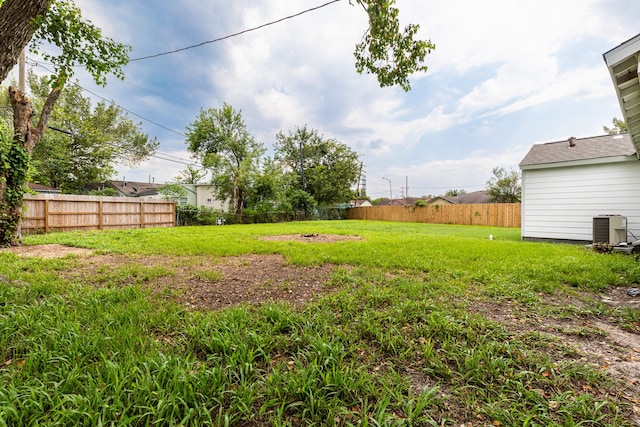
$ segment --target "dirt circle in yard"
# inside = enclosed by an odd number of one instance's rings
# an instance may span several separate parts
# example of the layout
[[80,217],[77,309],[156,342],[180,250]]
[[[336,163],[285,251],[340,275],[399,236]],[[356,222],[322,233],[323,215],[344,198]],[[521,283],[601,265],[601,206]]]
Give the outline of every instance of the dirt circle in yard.
[[336,288],[331,285],[332,272],[339,267],[329,264],[306,266],[291,265],[282,255],[265,255],[249,254],[240,256],[220,257],[206,256],[129,255],[103,254],[85,257],[73,268],[59,273],[67,280],[100,287],[119,287],[138,285],[149,289],[161,298],[175,301],[184,305],[189,309],[215,310],[243,304],[258,305],[272,301],[281,301],[300,307],[322,295],[335,292]]
[[359,236],[347,235],[337,235],[325,234],[312,233],[308,234],[298,234],[282,235],[264,236],[259,238],[259,240],[274,241],[289,241],[308,242],[323,243],[345,241],[352,241],[363,240],[363,238]]
[[[113,254],[92,255],[93,250],[55,244],[10,247],[2,250],[24,257],[57,258],[72,254],[84,257],[82,261],[71,270],[59,272],[66,278],[96,286],[115,286],[142,285],[161,295],[173,299],[191,309],[214,310],[245,303],[260,304],[269,301],[287,302],[295,306],[301,306],[320,296],[334,291],[329,282],[336,265],[298,266],[289,264],[282,255],[257,255],[251,254],[235,257],[188,256],[184,257],[168,256],[117,255]],[[310,237],[299,237],[316,241],[328,241],[349,240],[349,236],[314,235]],[[291,240],[296,235],[286,236]]]
[[[37,257],[47,259],[58,258],[73,254],[83,257],[82,261],[71,270],[59,272],[65,278],[96,286],[116,286],[141,285],[159,294],[183,304],[190,309],[215,310],[245,303],[255,305],[270,301],[283,301],[299,307],[321,295],[333,292],[330,281],[335,265],[299,266],[289,264],[282,255],[259,255],[251,254],[234,257],[144,255],[123,255],[109,254],[95,255],[91,249],[73,247],[57,244],[47,244],[10,247],[2,250],[23,257]],[[272,236],[271,240],[296,240],[324,242],[359,239],[354,236],[326,235],[301,235]]]
[[46,244],[44,245],[14,246],[7,248],[1,250],[4,252],[9,252],[24,257],[37,257],[49,259],[62,257],[70,254],[82,256],[91,254],[94,250],[83,248],[72,247],[59,244]]

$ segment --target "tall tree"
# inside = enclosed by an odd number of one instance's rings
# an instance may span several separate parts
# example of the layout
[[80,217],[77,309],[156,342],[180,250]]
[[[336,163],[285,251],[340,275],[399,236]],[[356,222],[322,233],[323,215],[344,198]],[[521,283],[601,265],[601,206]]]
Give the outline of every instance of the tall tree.
[[[30,49],[37,53],[42,44],[55,45],[60,53],[53,55],[44,53],[44,57],[53,64],[55,71],[50,80],[51,89],[41,109],[37,121],[33,123],[34,111],[29,98],[22,92],[10,87],[9,95],[13,112],[14,139],[7,153],[10,161],[0,163],[0,247],[19,243],[19,227],[28,160],[33,149],[44,133],[50,116],[62,89],[77,65],[82,65],[92,76],[95,82],[102,85],[106,84],[106,75],[111,74],[122,77],[121,67],[127,63],[129,48],[101,35],[101,30],[82,18],[80,11],[71,0],[30,1],[14,0],[4,0],[0,5],[0,81],[5,79],[10,69],[16,62],[21,52],[33,37],[35,43]],[[15,167],[23,167],[26,171],[16,171]]]
[[507,170],[501,167],[494,167],[492,172],[493,176],[487,181],[486,185],[491,201],[498,203],[516,203],[521,201],[521,182],[519,172],[512,170],[507,173]]
[[334,139],[327,139],[318,134],[317,130],[308,128],[305,126],[285,135],[282,131],[277,134],[275,143],[276,159],[283,163],[284,167],[295,176],[294,182],[297,188],[308,192],[319,205],[330,205],[347,202],[354,197],[354,187],[360,174],[360,163],[358,154],[345,144]]
[[281,169],[277,163],[271,158],[268,157],[260,161],[260,171],[256,176],[251,189],[251,192],[247,200],[248,207],[259,211],[261,207],[266,206],[270,209],[275,205],[284,200],[284,177]]
[[617,134],[629,132],[628,131],[627,125],[625,121],[614,117],[612,120],[612,127],[610,128],[606,126],[602,126],[605,133],[612,135]]
[[258,171],[258,161],[265,151],[261,143],[255,141],[247,129],[240,111],[234,109],[225,102],[221,108],[202,109],[198,116],[187,128],[187,137],[188,149],[207,167],[211,169],[212,175],[212,182],[217,185],[218,195],[222,200],[229,200],[235,214],[240,219],[253,182]]

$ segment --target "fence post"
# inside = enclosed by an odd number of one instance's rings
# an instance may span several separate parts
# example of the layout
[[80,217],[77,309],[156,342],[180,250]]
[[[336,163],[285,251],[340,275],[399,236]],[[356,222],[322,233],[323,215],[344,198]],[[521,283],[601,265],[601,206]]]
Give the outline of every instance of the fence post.
[[99,230],[103,230],[103,201],[99,201],[99,213],[98,211],[99,219],[98,217],[99,223]]
[[50,200],[46,199],[44,201],[44,215],[45,229],[45,233],[49,233],[49,201]]
[[140,203],[140,209],[139,207],[140,215],[140,228],[144,228],[144,201],[141,200]]

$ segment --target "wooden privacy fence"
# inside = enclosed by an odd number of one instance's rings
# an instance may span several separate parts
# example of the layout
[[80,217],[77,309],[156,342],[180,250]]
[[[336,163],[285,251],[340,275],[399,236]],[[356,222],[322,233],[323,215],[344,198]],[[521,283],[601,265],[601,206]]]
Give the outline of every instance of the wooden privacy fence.
[[477,225],[507,227],[521,227],[521,203],[510,203],[508,204],[462,204],[428,205],[423,207],[413,206],[379,206],[352,208],[347,210],[347,219],[376,220],[382,220],[402,222],[411,222],[443,224]]
[[26,209],[25,216],[21,226],[23,233],[27,234],[31,233],[57,231],[91,230],[160,227],[171,227],[175,225],[175,203],[170,200],[135,199],[126,197],[89,196],[73,195],[57,195],[43,194],[41,195],[25,195],[24,202]]

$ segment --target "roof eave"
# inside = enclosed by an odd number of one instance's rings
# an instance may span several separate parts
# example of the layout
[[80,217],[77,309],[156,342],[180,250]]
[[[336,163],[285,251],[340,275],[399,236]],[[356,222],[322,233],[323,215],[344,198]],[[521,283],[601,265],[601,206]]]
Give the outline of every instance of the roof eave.
[[586,159],[577,160],[560,162],[546,163],[523,165],[519,165],[521,170],[547,169],[552,168],[567,167],[614,163],[629,162],[633,162],[638,160],[638,155],[636,154],[625,156],[616,156]]
[[638,35],[602,55],[609,70],[611,78],[615,88],[616,93],[623,117],[627,125],[631,140],[636,152],[640,154],[640,78],[639,73],[640,51],[640,34]]

